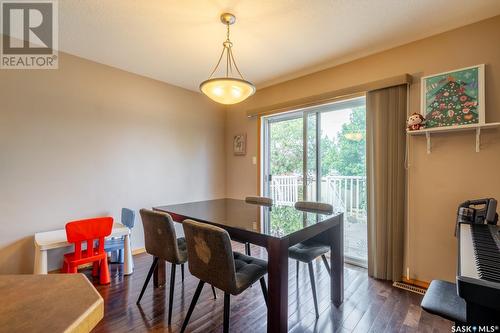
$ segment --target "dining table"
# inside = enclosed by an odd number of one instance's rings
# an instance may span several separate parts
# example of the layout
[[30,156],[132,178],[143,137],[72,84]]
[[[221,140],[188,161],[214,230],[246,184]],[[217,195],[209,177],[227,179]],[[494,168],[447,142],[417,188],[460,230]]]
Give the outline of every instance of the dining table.
[[[243,200],[225,198],[219,199],[153,207],[154,210],[170,214],[175,222],[181,223],[185,220],[189,219],[221,227],[228,232],[232,240],[254,244],[267,249],[268,261],[268,299],[267,332],[288,332],[288,251],[289,247],[309,239],[328,245],[330,249],[330,264],[331,268],[330,295],[331,302],[336,306],[340,306],[343,301],[344,282],[343,257],[343,213],[335,212],[328,214],[299,210],[292,206],[275,204],[269,206],[260,204],[248,203]],[[155,286],[163,286],[166,282],[166,262],[158,263],[153,277]]]

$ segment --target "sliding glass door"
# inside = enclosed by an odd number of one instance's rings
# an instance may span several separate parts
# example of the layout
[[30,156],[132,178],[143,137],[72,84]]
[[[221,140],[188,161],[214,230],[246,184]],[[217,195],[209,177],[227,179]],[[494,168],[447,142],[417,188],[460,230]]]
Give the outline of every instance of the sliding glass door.
[[263,194],[273,198],[276,204],[291,205],[300,200],[306,200],[326,202],[333,205],[334,210],[345,212],[345,255],[347,261],[365,266],[367,258],[366,189],[365,124],[365,96],[263,118],[262,138],[263,150],[262,184]]
[[265,120],[266,125],[265,136],[266,157],[264,159],[266,165],[264,175],[265,192],[266,196],[272,197],[275,203],[286,205],[298,201],[303,200],[304,196],[302,181],[302,177],[304,169],[303,158],[304,154],[303,143],[303,119],[302,114],[296,113],[291,114],[279,115]]

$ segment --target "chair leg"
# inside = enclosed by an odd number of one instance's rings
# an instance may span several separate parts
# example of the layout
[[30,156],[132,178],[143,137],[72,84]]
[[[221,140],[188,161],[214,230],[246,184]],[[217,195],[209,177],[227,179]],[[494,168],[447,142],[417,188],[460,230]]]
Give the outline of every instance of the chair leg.
[[145,281],[138,299],[136,302],[136,303],[138,306],[142,298],[146,288],[157,265],[158,261],[158,257],[154,257],[153,263],[152,264],[148,273]]
[[262,291],[266,305],[267,308],[268,306],[268,295],[267,288],[264,277],[261,277],[259,281],[260,281],[260,283]]
[[183,333],[185,330],[188,324],[190,317],[191,316],[198,299],[201,293],[202,289],[204,285],[204,282],[200,280],[200,281],[195,292],[191,303],[185,318],[181,329],[181,333]]
[[76,265],[70,264],[68,270],[69,273],[76,273],[74,274],[78,273],[78,267]]
[[217,297],[215,289],[213,285],[211,285],[212,293],[213,291],[214,300],[218,298]]
[[225,293],[224,296],[224,312],[223,327],[223,331],[224,333],[228,333],[229,332],[229,328],[230,308],[230,295],[229,293]]
[[99,266],[100,262],[98,261],[94,261],[93,264],[92,276],[95,277],[99,276]]
[[251,256],[251,252],[250,243],[246,242],[248,243],[245,243],[245,251],[246,255]]
[[321,257],[324,264],[326,268],[329,275],[331,276],[331,271],[330,267],[328,263],[328,261],[325,255],[323,254]]
[[63,262],[63,266],[61,270],[62,273],[68,273],[69,271],[68,267],[68,263],[64,260]]
[[314,275],[313,266],[312,262],[309,262],[308,265],[309,270],[310,280],[313,296],[314,305],[316,314],[316,318],[320,317],[319,316],[318,306],[317,301],[317,296],[316,292],[315,279]]
[[184,281],[184,264],[181,264],[181,277],[183,283]]
[[168,324],[170,327],[171,323],[171,319],[173,306],[173,298],[175,282],[176,266],[178,265],[174,264],[171,264],[171,273],[170,284],[169,301],[168,320]]
[[110,282],[110,274],[108,265],[107,256],[105,256],[104,259],[101,260],[100,267],[100,284],[102,285],[109,284]]
[[122,264],[124,263],[124,249],[120,249],[119,251],[118,249],[118,262]]
[[114,250],[116,251],[107,252],[110,254],[110,261],[111,263],[115,263],[118,262],[119,259],[118,250]]
[[299,260],[296,260],[296,278],[298,284],[299,276]]

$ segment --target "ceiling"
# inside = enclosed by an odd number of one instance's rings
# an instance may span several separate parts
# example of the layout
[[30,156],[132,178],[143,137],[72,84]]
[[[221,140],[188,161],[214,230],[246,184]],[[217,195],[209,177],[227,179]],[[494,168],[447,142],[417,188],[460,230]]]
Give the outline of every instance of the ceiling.
[[141,0],[59,0],[59,44],[62,51],[98,62],[196,91],[200,82],[206,79],[218,59],[225,36],[225,27],[219,22],[219,15],[226,11],[234,13],[237,19],[231,33],[237,63],[245,78],[256,83],[259,88],[335,65],[500,14],[500,0],[262,0]]

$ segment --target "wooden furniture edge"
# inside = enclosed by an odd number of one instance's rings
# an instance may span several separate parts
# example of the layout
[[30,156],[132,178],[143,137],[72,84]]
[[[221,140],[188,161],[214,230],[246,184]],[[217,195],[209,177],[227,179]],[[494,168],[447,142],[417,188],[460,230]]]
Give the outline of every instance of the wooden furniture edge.
[[87,282],[92,289],[94,293],[98,296],[98,300],[88,309],[75,320],[64,332],[79,333],[84,333],[91,332],[94,327],[104,318],[104,301],[102,297],[95,288],[85,276],[83,276],[84,280]]

